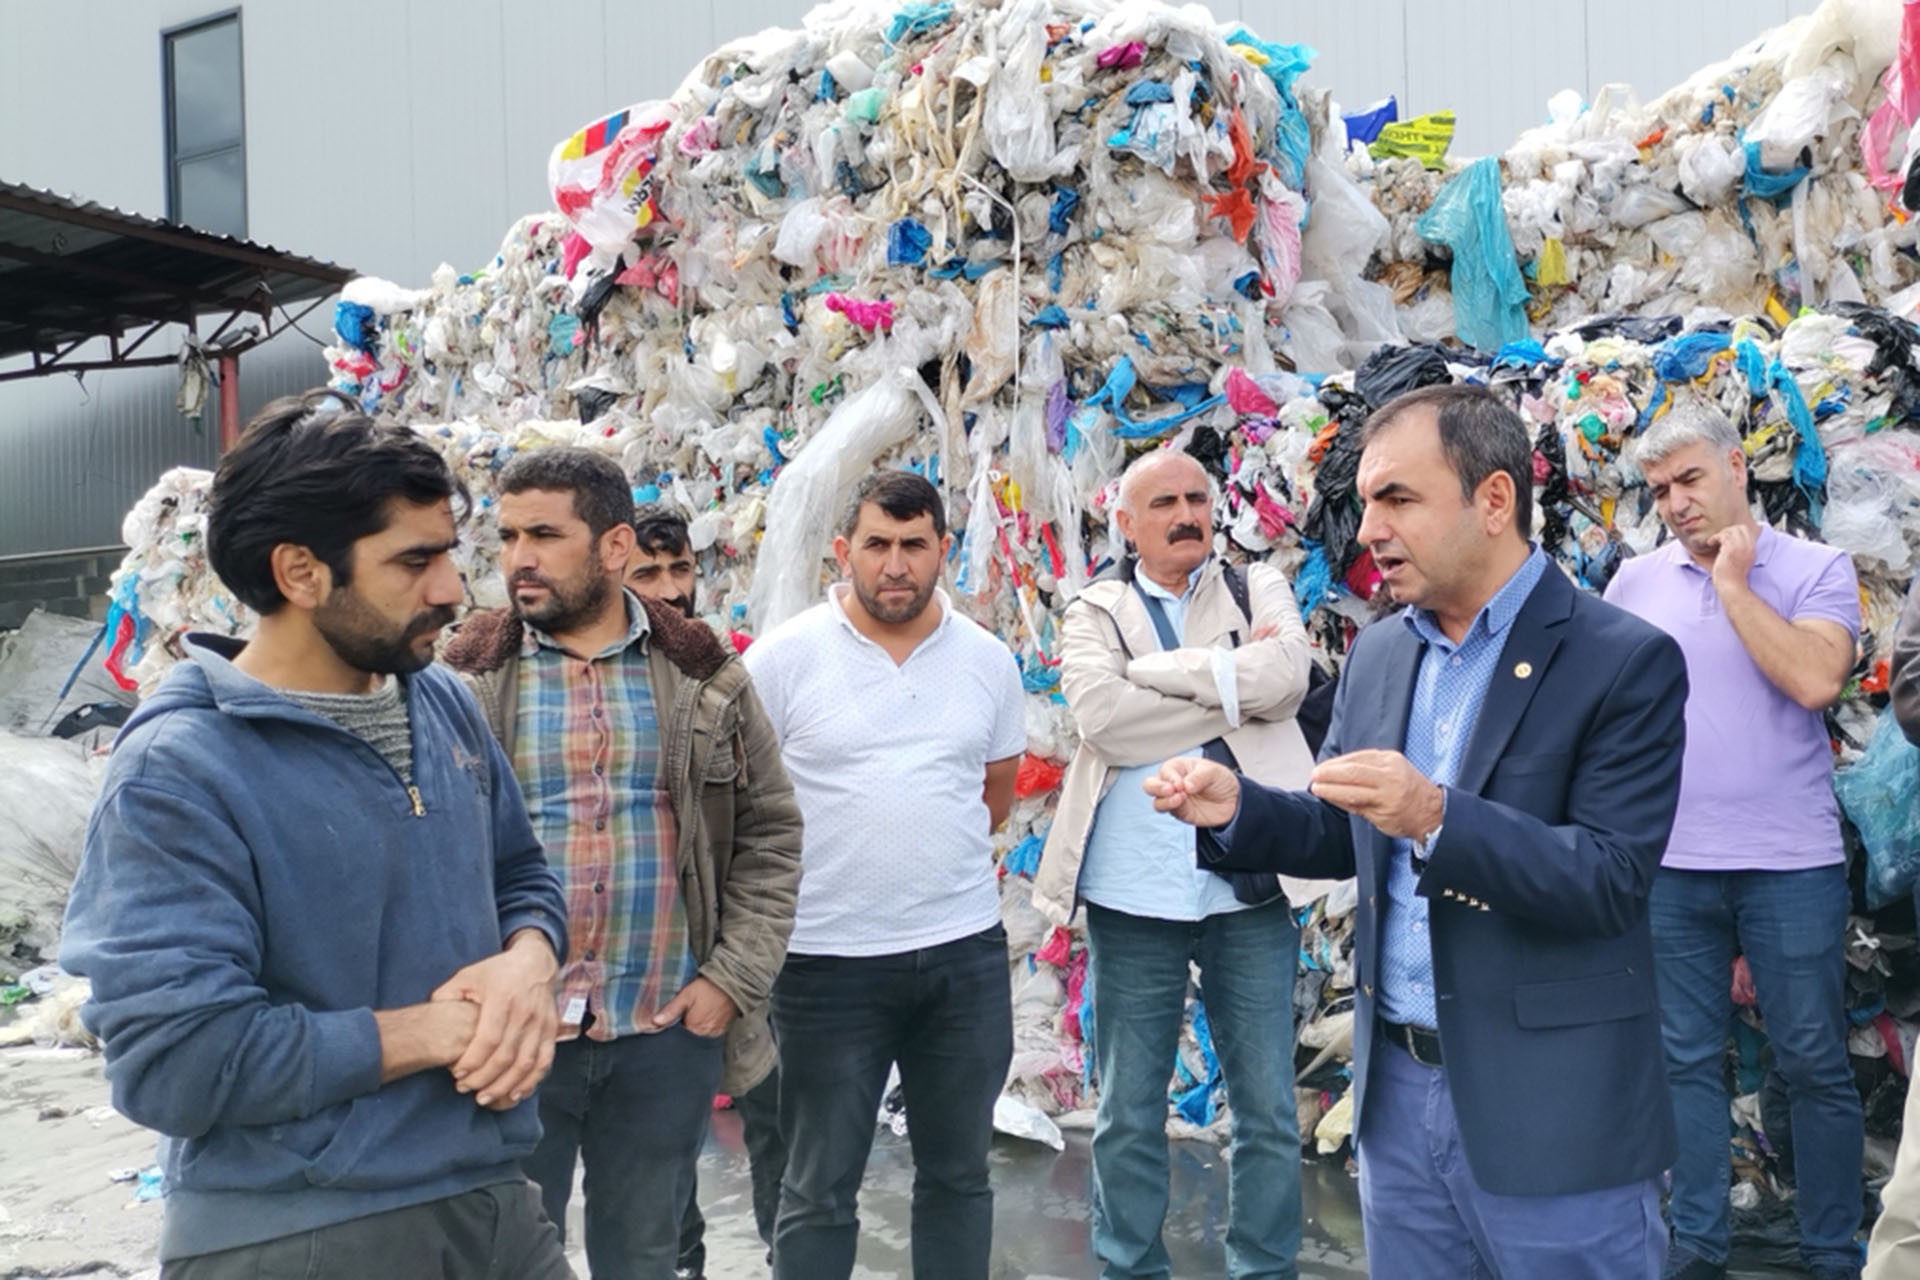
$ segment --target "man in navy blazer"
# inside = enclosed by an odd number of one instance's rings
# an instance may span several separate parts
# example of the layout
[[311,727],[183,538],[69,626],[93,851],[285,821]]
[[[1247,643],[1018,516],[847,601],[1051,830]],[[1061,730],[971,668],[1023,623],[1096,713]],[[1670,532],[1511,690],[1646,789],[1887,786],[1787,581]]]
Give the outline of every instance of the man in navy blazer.
[[1482,389],[1446,386],[1415,390],[1382,407],[1364,426],[1358,483],[1366,512],[1359,532],[1402,612],[1362,631],[1350,652],[1323,751],[1307,792],[1273,791],[1201,758],[1171,760],[1146,784],[1158,807],[1202,828],[1198,857],[1208,866],[1360,880],[1356,946],[1355,1129],[1368,1253],[1377,1273],[1408,1280],[1659,1277],[1667,1249],[1657,1182],[1675,1150],[1662,1053],[1647,903],[1677,805],[1688,678],[1679,648],[1659,630],[1576,589],[1530,539],[1532,452],[1522,421]]

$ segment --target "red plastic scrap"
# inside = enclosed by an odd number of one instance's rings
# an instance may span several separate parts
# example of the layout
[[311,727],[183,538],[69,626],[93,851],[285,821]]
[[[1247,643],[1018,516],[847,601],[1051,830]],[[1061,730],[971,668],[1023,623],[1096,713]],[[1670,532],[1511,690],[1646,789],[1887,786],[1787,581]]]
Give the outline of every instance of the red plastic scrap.
[[1016,796],[1023,799],[1051,792],[1059,787],[1064,773],[1064,768],[1028,752],[1023,758],[1016,776]]

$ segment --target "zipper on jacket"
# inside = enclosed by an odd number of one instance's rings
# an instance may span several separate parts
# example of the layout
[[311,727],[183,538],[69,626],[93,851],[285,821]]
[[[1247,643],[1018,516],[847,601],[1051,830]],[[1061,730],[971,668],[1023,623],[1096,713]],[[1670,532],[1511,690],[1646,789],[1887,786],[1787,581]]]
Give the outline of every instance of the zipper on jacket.
[[411,801],[414,817],[424,817],[426,813],[421,794],[416,785],[410,784],[406,786],[406,791]]

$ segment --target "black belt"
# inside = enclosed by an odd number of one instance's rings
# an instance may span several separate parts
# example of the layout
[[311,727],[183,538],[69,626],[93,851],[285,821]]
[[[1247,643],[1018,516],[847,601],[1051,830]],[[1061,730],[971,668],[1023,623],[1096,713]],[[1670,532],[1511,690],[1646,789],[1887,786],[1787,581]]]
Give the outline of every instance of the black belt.
[[1419,1064],[1432,1068],[1439,1068],[1443,1066],[1440,1037],[1436,1030],[1411,1025],[1392,1023],[1382,1018],[1377,1021],[1384,1037],[1390,1042],[1404,1048]]

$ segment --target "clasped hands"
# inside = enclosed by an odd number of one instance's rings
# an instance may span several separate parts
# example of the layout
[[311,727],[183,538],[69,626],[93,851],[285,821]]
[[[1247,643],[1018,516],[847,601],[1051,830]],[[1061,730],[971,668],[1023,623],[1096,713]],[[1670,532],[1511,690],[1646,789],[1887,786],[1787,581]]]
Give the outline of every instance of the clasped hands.
[[[474,1095],[480,1106],[503,1111],[526,1099],[551,1068],[559,1022],[553,991],[557,962],[545,934],[530,929],[517,932],[500,953],[459,970],[429,996],[430,1007],[438,1006],[443,1056],[460,1092]],[[657,1029],[681,1022],[696,1035],[710,1038],[722,1036],[739,1013],[731,998],[705,977],[696,977],[652,1018]]]
[[[1424,776],[1399,751],[1365,750],[1334,757],[1315,766],[1307,788],[1314,796],[1363,819],[1391,838],[1422,839],[1441,825],[1445,810],[1443,789]],[[1239,811],[1240,778],[1222,764],[1196,757],[1180,757],[1168,761],[1143,784],[1158,810],[1195,826],[1218,827],[1229,823]]]

